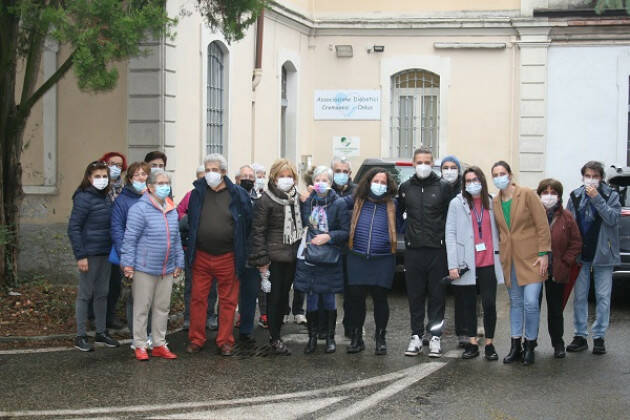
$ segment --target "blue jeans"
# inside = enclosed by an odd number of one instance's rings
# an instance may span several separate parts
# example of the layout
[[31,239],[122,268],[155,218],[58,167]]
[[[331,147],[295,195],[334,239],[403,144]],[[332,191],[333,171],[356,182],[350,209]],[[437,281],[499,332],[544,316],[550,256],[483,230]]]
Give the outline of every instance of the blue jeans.
[[[336,310],[335,293],[321,294],[309,293],[307,296],[307,312],[319,311],[319,309],[330,310]],[[320,308],[320,296],[321,300],[323,308]]]
[[240,279],[239,311],[240,317],[240,326],[239,331],[241,335],[249,335],[253,332],[256,307],[256,300],[260,283],[260,277],[258,268],[246,267]]
[[575,336],[587,337],[588,333],[587,319],[588,317],[588,298],[590,283],[590,273],[591,267],[594,275],[594,280],[596,303],[596,318],[592,326],[592,333],[594,338],[604,338],[609,324],[611,292],[612,288],[612,275],[613,267],[592,267],[591,262],[585,262],[582,266],[581,270],[576,280],[574,291],[574,318]]
[[525,339],[532,341],[537,339],[538,335],[540,314],[539,307],[539,298],[542,287],[542,283],[535,283],[522,286],[518,286],[514,265],[512,263],[511,281],[511,285],[508,289],[510,301],[510,316],[511,338],[520,338],[523,334],[523,327],[525,327]]

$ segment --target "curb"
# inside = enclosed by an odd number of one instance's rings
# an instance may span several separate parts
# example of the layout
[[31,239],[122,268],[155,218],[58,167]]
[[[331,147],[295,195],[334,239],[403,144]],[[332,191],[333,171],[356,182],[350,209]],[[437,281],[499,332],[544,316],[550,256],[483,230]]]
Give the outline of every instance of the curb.
[[[76,334],[72,333],[66,334],[59,334],[40,336],[16,336],[0,337],[0,343],[13,343],[36,342],[43,341],[62,340],[75,338]],[[183,313],[176,314],[170,315],[168,321],[171,322],[177,321],[183,318]],[[128,328],[124,327],[123,329],[117,330],[110,330],[116,332],[128,332]],[[87,333],[88,336],[94,336],[94,330]],[[182,329],[181,328],[171,331],[176,332]]]

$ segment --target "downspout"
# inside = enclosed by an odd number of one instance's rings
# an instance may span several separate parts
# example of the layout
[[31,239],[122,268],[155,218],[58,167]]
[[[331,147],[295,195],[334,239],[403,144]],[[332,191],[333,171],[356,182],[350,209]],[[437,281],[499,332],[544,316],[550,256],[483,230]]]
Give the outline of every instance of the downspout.
[[262,78],[262,58],[263,46],[264,24],[264,7],[257,19],[257,27],[255,53],[255,66],[252,77],[252,85],[251,130],[251,162],[255,162],[256,125],[256,120],[255,116],[256,108],[256,89],[260,83]]

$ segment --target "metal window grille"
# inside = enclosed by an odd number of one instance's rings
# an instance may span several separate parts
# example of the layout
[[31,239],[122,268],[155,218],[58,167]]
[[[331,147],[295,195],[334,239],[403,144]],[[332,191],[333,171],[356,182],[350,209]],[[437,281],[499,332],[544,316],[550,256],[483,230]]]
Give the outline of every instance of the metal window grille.
[[404,71],[392,76],[391,115],[391,137],[390,154],[395,157],[412,157],[413,151],[421,144],[430,147],[436,157],[438,155],[439,133],[439,97],[440,79],[439,75],[423,70],[414,69]]
[[216,42],[211,42],[208,47],[207,84],[207,148],[207,153],[224,153],[224,119],[225,115],[224,110],[225,81],[224,72],[224,52]]

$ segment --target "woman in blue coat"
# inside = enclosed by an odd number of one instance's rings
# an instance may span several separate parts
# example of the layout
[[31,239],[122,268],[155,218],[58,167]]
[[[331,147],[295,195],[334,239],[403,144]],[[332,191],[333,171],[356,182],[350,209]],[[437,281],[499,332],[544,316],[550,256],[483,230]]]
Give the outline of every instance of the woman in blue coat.
[[168,348],[165,341],[173,281],[175,277],[180,275],[184,267],[184,253],[180,238],[178,218],[175,205],[169,197],[171,191],[169,175],[164,171],[160,169],[151,172],[147,184],[147,192],[129,209],[121,254],[121,263],[125,277],[133,279],[132,292],[134,301],[133,316],[133,334],[136,360],[148,360],[147,345],[147,324],[150,311],[153,340],[152,356],[173,359],[177,357]]
[[[146,183],[150,170],[150,166],[144,162],[134,162],[129,167],[126,174],[126,182],[122,191],[115,200],[112,208],[111,225],[111,236],[116,258],[120,258],[129,209],[141,198],[146,189]],[[126,315],[128,322],[128,326],[131,336],[133,336],[133,300],[130,295],[126,303]],[[132,349],[134,348],[132,343]]]
[[107,196],[109,185],[109,170],[105,162],[95,161],[87,165],[82,182],[73,196],[73,206],[68,226],[68,234],[80,274],[80,279],[76,305],[77,336],[75,340],[75,348],[87,352],[94,349],[88,341],[86,333],[86,325],[89,303],[93,299],[96,330],[95,343],[104,345],[108,347],[116,347],[120,344],[108,335],[106,328],[107,296],[108,296],[111,266],[107,258],[111,249],[110,229],[111,203]]
[[351,344],[347,349],[347,353],[359,353],[365,348],[362,336],[363,325],[366,317],[366,296],[371,294],[374,305],[375,335],[375,355],[385,355],[387,351],[385,336],[389,315],[389,308],[387,300],[387,293],[391,289],[395,271],[395,260],[398,225],[395,196],[397,192],[396,182],[388,172],[381,168],[374,168],[363,177],[356,190],[350,228],[348,262],[348,288],[351,331]]
[[[314,236],[310,236],[306,232],[298,252],[294,289],[307,294],[307,323],[309,335],[309,340],[304,353],[313,353],[316,347],[319,319],[318,315],[319,303],[322,302],[323,308],[327,313],[327,328],[326,353],[333,353],[336,349],[336,344],[334,339],[337,314],[335,298],[335,293],[343,293],[343,271],[340,253],[348,237],[349,220],[346,203],[339,199],[332,187],[333,173],[331,169],[325,166],[318,166],[313,173],[314,189],[301,205],[301,214],[303,223]],[[308,252],[307,247],[316,247],[319,246],[332,246],[332,250],[338,256],[336,264],[312,264],[307,259]],[[311,243],[306,243],[308,236]]]

